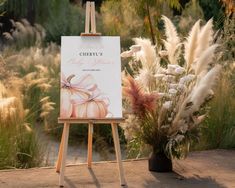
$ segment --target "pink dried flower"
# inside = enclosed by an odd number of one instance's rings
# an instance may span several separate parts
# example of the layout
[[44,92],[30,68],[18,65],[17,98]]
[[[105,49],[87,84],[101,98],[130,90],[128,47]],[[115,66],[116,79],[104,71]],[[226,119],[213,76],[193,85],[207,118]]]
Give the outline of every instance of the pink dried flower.
[[150,112],[154,112],[156,109],[156,100],[158,99],[158,95],[155,93],[150,94],[143,91],[141,87],[138,84],[133,78],[129,76],[124,81],[124,83],[123,92],[127,99],[130,101],[133,112],[134,113],[141,117],[143,117],[146,113]]

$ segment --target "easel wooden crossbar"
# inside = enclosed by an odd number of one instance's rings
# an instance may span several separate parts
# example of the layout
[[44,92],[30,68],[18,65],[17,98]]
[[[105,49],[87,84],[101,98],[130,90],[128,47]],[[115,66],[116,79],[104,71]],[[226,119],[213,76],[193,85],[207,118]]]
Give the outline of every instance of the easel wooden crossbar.
[[[64,186],[64,180],[66,161],[68,143],[69,133],[70,124],[75,124],[83,123],[88,124],[88,151],[87,160],[88,168],[92,168],[92,149],[93,129],[93,125],[96,124],[110,124],[112,128],[112,132],[114,143],[117,163],[119,174],[120,183],[122,186],[126,184],[122,162],[121,157],[121,152],[118,131],[118,123],[124,122],[124,118],[116,118],[94,119],[86,118],[88,119],[67,118],[69,119],[63,118],[58,118],[58,123],[63,123],[64,125],[61,141],[59,151],[58,158],[56,166],[56,172],[60,173],[59,178],[59,184],[60,186]],[[87,1],[86,4],[86,16],[85,29],[85,33],[82,33],[81,36],[101,36],[101,33],[96,33],[95,14],[95,6],[94,2],[91,2]],[[91,33],[90,30],[90,21],[91,23]]]

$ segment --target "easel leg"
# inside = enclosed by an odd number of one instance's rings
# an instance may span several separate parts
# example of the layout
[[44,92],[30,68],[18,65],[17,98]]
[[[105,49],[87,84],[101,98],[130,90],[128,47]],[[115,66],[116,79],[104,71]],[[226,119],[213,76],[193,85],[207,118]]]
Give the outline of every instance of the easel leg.
[[88,154],[87,158],[88,168],[91,168],[92,160],[92,146],[93,132],[93,124],[91,123],[89,123],[88,138]]
[[56,172],[60,173],[58,172],[60,172],[61,162],[63,151],[62,149],[64,144],[64,136],[65,128],[63,128],[63,133],[62,134],[61,141],[59,149],[58,157],[56,165]]
[[120,145],[118,131],[118,125],[116,123],[112,123],[112,130],[114,143],[116,155],[117,162],[118,164],[119,172],[120,182],[121,186],[126,185],[126,182],[124,176],[124,172],[122,163],[121,158],[121,154]]
[[67,152],[68,141],[69,133],[69,125],[70,127],[69,123],[65,123],[64,126],[64,133],[63,135],[64,139],[63,137],[64,142],[63,140],[62,151],[63,151],[62,154],[62,160],[60,170],[59,182],[59,186],[64,186],[64,175],[66,162]]

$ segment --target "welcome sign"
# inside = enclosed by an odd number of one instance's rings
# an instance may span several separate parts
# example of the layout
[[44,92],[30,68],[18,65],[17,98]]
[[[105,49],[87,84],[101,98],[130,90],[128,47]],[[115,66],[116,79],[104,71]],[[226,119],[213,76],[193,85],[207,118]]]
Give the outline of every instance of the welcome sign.
[[61,89],[60,112],[60,118],[67,118],[122,118],[122,107],[121,84],[121,72],[120,49],[120,37],[89,37],[63,36],[61,43]]

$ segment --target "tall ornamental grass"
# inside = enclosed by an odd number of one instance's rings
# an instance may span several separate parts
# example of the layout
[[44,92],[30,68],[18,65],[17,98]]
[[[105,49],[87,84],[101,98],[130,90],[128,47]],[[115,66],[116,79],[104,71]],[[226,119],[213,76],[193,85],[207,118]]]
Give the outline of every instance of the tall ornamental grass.
[[41,165],[42,159],[42,155],[39,144],[37,141],[36,134],[27,120],[30,115],[29,111],[23,107],[22,98],[17,90],[13,89],[6,89],[0,81],[0,169],[11,168],[27,168]]
[[225,18],[224,27],[219,38],[217,39],[221,45],[222,53],[218,54],[220,62],[224,69],[222,73],[218,83],[218,87],[215,93],[215,98],[211,104],[211,109],[209,114],[202,129],[202,141],[198,144],[197,144],[195,149],[203,149],[226,148],[235,148],[235,94],[235,41],[235,37],[234,30],[235,24],[234,20],[235,18],[235,14],[231,13],[230,17]]
[[4,33],[6,43],[0,57],[0,80],[1,84],[0,95],[0,153],[0,168],[27,168],[42,165],[44,152],[44,149],[38,140],[35,128],[36,124],[43,126],[45,130],[49,130],[50,124],[54,124],[57,118],[57,111],[55,109],[55,104],[59,105],[59,90],[55,87],[59,87],[59,64],[60,58],[58,46],[51,44],[43,48],[41,44],[41,41],[43,37],[43,32],[40,33],[37,28],[32,26],[26,21],[22,20],[21,22],[13,22],[17,25],[16,30],[13,30],[9,33]]

